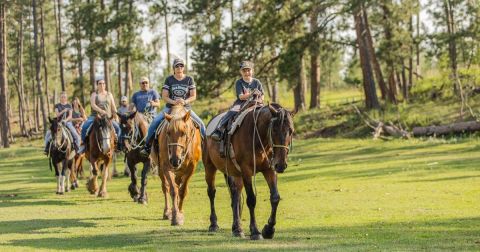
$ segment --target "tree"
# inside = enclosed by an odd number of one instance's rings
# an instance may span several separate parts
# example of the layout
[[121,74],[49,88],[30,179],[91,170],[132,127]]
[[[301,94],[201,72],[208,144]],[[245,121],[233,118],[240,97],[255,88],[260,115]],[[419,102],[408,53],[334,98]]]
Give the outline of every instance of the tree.
[[1,128],[0,126],[2,144],[4,148],[9,148],[9,140],[8,135],[9,131],[8,108],[8,93],[7,70],[7,35],[6,19],[7,3],[3,2],[0,2],[0,114],[6,117],[2,120],[0,120]]
[[66,90],[64,74],[63,52],[62,31],[62,0],[55,0],[53,1],[57,4],[54,7],[55,18],[56,24],[56,34],[57,50],[59,62],[60,68],[59,66],[60,75],[61,87],[62,91]]

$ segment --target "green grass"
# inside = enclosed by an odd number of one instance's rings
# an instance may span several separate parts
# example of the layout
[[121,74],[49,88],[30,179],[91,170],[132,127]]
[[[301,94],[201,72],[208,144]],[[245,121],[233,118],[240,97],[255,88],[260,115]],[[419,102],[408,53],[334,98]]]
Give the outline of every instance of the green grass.
[[[203,170],[200,165],[190,184],[190,192],[185,207],[185,226],[171,227],[169,222],[161,220],[163,201],[160,190],[160,179],[151,176],[148,183],[150,201],[147,207],[133,203],[126,190],[129,182],[128,178],[114,178],[108,185],[109,195],[108,199],[99,199],[87,194],[83,179],[80,189],[61,196],[55,195],[55,180],[48,168],[47,159],[41,155],[40,142],[17,143],[13,148],[0,150],[0,250],[112,250],[146,251],[197,250],[289,250],[368,251],[413,251],[424,250],[453,251],[480,251],[480,140],[476,138],[437,140],[381,141],[341,139],[313,139],[296,141],[286,173],[279,175],[279,189],[282,199],[279,206],[275,238],[271,240],[253,241],[231,237],[231,215],[228,192],[221,178],[217,182],[217,212],[221,229],[217,234],[207,233],[209,222],[209,207]],[[256,178],[258,194],[257,207],[257,218],[260,229],[266,223],[270,208],[268,191],[261,175]],[[248,212],[245,204],[242,224],[248,235]]]

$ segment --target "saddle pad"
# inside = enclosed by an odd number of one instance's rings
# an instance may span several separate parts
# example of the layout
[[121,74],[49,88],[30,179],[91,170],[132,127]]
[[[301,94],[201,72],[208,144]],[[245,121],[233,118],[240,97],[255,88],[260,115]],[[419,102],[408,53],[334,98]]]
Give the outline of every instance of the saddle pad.
[[211,136],[212,134],[215,130],[222,117],[228,112],[224,112],[220,114],[211,119],[207,126],[206,133],[207,136]]
[[261,108],[262,106],[260,105],[258,106],[253,106],[246,109],[242,111],[238,117],[235,120],[232,124],[232,125],[228,133],[229,135],[233,135],[237,128],[239,128],[244,119],[248,113],[256,108]]

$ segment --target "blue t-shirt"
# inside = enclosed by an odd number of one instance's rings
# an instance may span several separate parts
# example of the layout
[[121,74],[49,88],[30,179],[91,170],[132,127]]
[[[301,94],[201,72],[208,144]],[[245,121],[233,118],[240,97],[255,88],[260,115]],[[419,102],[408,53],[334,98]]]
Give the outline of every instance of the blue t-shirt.
[[[190,96],[190,90],[196,89],[196,86],[194,81],[192,77],[188,76],[185,76],[182,80],[178,80],[172,75],[165,80],[165,82],[163,88],[164,90],[168,90],[169,94],[169,98],[173,100],[180,98],[185,100],[189,98]],[[184,106],[190,109],[190,104],[188,104]],[[166,106],[170,108],[172,105],[167,103],[167,105]]]
[[237,101],[241,101],[239,97],[242,93],[243,94],[247,93],[247,91],[250,93],[254,91],[256,89],[260,91],[262,95],[264,94],[263,87],[261,83],[258,79],[252,78],[252,82],[248,83],[241,78],[242,79],[237,80],[235,84],[235,86]]
[[[149,89],[151,90],[145,91],[140,90],[134,93],[131,100],[134,104],[138,112],[144,113],[148,102],[151,101],[159,100],[161,98],[160,97],[157,91],[153,89]],[[148,112],[156,112],[156,107],[150,107]]]

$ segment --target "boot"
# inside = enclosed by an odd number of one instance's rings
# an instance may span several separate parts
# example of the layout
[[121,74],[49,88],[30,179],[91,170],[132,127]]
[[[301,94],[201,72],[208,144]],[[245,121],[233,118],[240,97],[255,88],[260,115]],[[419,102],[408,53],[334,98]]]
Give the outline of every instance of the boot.
[[48,142],[45,147],[44,150],[44,154],[48,156],[49,155],[50,143],[51,142]]
[[218,127],[218,129],[217,127],[213,133],[212,132],[211,138],[216,141],[220,141],[223,137],[223,133],[224,131],[223,127]]
[[149,156],[151,151],[151,141],[150,141],[146,143],[145,143],[144,147],[140,152],[141,155],[145,156]]

